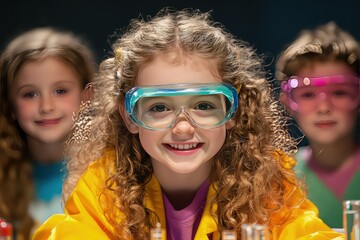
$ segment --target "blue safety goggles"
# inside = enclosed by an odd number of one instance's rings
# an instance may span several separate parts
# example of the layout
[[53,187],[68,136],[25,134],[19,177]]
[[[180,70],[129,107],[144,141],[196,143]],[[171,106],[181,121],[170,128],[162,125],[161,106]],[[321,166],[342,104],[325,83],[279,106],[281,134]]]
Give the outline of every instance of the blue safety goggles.
[[238,94],[236,90],[232,85],[225,83],[214,83],[198,84],[177,84],[146,86],[138,86],[131,89],[125,94],[125,106],[126,112],[132,121],[141,127],[151,130],[163,130],[171,128],[176,124],[180,116],[185,117],[192,125],[208,129],[219,127],[224,124],[233,117],[237,110],[238,106]]

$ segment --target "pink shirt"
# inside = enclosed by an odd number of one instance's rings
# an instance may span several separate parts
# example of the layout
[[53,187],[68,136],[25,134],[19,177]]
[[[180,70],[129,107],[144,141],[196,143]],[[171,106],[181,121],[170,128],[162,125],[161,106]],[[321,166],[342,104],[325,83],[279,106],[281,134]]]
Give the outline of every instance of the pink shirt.
[[163,198],[165,207],[167,239],[170,240],[185,240],[194,239],[197,229],[199,225],[202,214],[206,204],[206,200],[209,187],[209,182],[206,180],[200,187],[190,205],[181,210],[177,211],[175,210],[164,193],[162,193]]

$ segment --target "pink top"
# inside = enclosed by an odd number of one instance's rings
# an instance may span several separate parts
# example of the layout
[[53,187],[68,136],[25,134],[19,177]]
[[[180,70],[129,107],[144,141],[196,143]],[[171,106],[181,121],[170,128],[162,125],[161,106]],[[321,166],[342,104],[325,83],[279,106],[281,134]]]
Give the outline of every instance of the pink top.
[[327,170],[320,167],[314,160],[311,156],[311,149],[309,148],[308,157],[309,155],[308,165],[324,183],[325,185],[329,187],[338,199],[342,199],[349,184],[352,178],[356,173],[359,168],[360,170],[360,147],[357,151],[355,155],[351,161],[347,164],[337,169],[333,170]]
[[209,182],[206,180],[200,187],[190,205],[181,210],[177,211],[175,210],[164,193],[162,193],[163,198],[165,207],[167,239],[170,240],[185,240],[194,239],[197,229],[199,225],[202,214],[206,204],[206,200],[209,187]]

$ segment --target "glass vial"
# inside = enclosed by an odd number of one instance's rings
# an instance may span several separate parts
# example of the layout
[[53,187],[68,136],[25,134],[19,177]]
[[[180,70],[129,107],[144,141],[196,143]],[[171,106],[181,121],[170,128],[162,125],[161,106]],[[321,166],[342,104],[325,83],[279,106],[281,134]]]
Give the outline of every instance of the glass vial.
[[241,240],[269,240],[270,238],[270,237],[267,226],[266,225],[252,224],[243,224],[241,227]]
[[166,238],[166,232],[165,230],[161,228],[161,224],[159,222],[157,223],[156,224],[156,228],[152,228],[150,231],[150,239],[153,240],[165,240]]
[[235,231],[228,230],[224,230],[224,232],[223,230],[221,234],[222,236],[222,240],[237,240],[237,235]]
[[253,225],[253,240],[268,240],[270,239],[269,236],[268,228],[264,225],[255,225],[257,224]]

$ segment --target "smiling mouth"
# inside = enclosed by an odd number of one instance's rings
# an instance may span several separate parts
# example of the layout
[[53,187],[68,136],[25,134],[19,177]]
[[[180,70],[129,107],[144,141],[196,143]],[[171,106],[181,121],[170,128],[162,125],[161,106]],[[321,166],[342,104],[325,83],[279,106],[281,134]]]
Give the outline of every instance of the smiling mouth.
[[335,125],[337,123],[332,121],[331,121],[328,121],[324,122],[319,122],[315,124],[315,126],[320,127],[331,127]]
[[45,120],[35,121],[36,124],[43,126],[50,126],[58,124],[60,121],[60,119],[48,119],[50,120]]
[[192,143],[190,144],[165,144],[169,147],[173,149],[180,150],[190,150],[198,148],[203,144],[199,143]]

